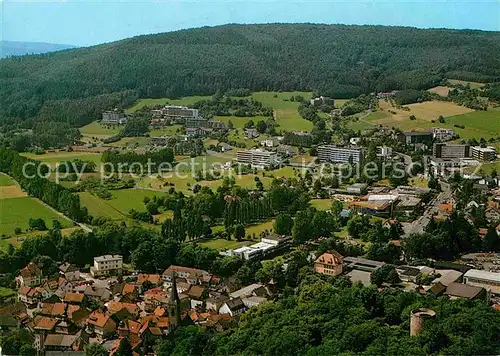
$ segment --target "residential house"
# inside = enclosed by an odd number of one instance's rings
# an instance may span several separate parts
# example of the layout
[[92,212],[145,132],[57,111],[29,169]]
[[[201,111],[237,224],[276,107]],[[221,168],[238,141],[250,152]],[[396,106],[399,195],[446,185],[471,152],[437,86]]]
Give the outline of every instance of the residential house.
[[105,275],[116,274],[118,275],[122,273],[123,263],[123,259],[121,255],[105,255],[99,256],[94,258],[94,265],[89,269],[93,277],[97,277]]
[[67,262],[59,266],[59,271],[62,276],[64,276],[65,279],[69,281],[79,280],[80,278],[80,270],[75,266]]
[[314,263],[314,268],[317,273],[321,273],[326,275],[335,276],[339,276],[342,272],[343,256],[336,251],[332,250],[324,253],[317,258]]
[[191,308],[194,309],[198,306],[202,306],[203,303],[206,298],[207,300],[208,294],[204,287],[203,287],[199,285],[192,285],[189,289],[187,293],[190,299]]
[[241,315],[245,310],[245,306],[241,298],[238,297],[227,301],[220,307],[219,312],[221,314],[228,314],[232,316],[233,317]]
[[73,292],[66,292],[63,299],[64,302],[69,304],[80,305],[83,301],[85,297],[85,294],[81,293]]
[[181,266],[172,265],[164,271],[162,275],[164,281],[166,286],[170,287],[174,273],[175,273],[176,278],[181,278],[185,279],[188,284],[191,285],[201,284],[201,280],[203,276],[209,275],[209,272],[200,269],[192,268]]
[[35,287],[40,285],[45,282],[47,278],[43,276],[42,271],[35,263],[31,262],[26,266],[20,270],[20,275],[16,277],[16,280],[18,287]]
[[103,312],[100,310],[96,310],[87,318],[87,331],[90,333],[94,333],[103,338],[114,333],[116,331],[117,325],[115,321],[111,318],[111,314],[108,312]]

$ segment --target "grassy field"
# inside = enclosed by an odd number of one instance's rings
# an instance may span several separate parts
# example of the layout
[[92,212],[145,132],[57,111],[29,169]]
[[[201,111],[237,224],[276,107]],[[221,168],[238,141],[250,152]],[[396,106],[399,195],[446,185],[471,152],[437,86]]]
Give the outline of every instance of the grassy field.
[[18,198],[4,198],[0,199],[0,235],[4,234],[8,236],[14,235],[15,228],[19,227],[24,231],[28,229],[28,222],[29,218],[42,218],[49,229],[52,225],[52,220],[57,220],[61,223],[63,227],[68,227],[72,226],[72,222],[62,217],[35,199],[30,197],[20,197]]
[[254,233],[257,238],[259,238],[260,233],[265,231],[266,230],[270,231],[273,230],[274,219],[266,222],[258,224],[247,226],[245,228],[245,235],[249,237],[249,235],[253,237]]
[[120,132],[123,126],[115,126],[101,125],[99,122],[95,121],[78,129],[83,136],[99,138],[103,138],[112,136]]
[[80,152],[76,151],[70,152],[63,151],[61,152],[50,152],[43,154],[39,155],[31,153],[23,153],[22,155],[28,158],[41,161],[53,167],[58,163],[65,161],[78,159],[86,161],[90,161],[94,162],[98,165],[100,164],[102,155],[100,153]]
[[458,84],[465,85],[469,84],[471,88],[480,88],[484,86],[485,84],[483,83],[466,81],[460,80],[448,79],[448,82],[452,85],[456,85]]
[[94,216],[98,216],[110,218],[112,220],[122,220],[124,217],[119,211],[113,208],[104,200],[88,192],[79,193],[81,204],[88,209],[89,213]]
[[10,186],[14,185],[14,183],[10,177],[6,175],[0,173],[0,186]]
[[211,98],[211,96],[189,96],[191,97],[186,97],[178,99],[161,98],[155,99],[139,99],[135,105],[125,111],[128,113],[132,113],[146,106],[151,107],[161,105],[161,106],[170,105],[182,105],[186,106],[191,105],[198,101]]
[[277,123],[280,125],[276,131],[311,131],[313,126],[312,122],[302,119],[298,112],[299,103],[294,101],[289,101],[290,97],[299,95],[304,97],[308,101],[311,97],[311,93],[307,92],[257,92],[252,94],[253,98],[261,102],[266,106],[273,108],[275,112]]
[[209,240],[204,240],[199,243],[202,246],[208,247],[219,251],[222,250],[234,249],[254,243],[255,242],[247,241],[228,240],[224,239],[211,239]]
[[154,129],[150,131],[150,137],[170,136],[176,135],[179,134],[180,128],[181,130],[182,125],[172,125],[170,126],[165,126],[164,128],[160,129]]
[[108,144],[109,146],[118,147],[139,147],[148,145],[151,141],[151,138],[147,137],[124,137],[119,140],[119,141]]
[[256,125],[258,121],[266,121],[270,118],[262,116],[248,117],[225,116],[224,116],[217,116],[213,119],[226,123],[227,125],[230,120],[233,124],[233,127],[236,128],[243,129],[245,124],[249,121],[253,121]]
[[428,88],[428,92],[434,93],[439,95],[443,97],[447,97],[449,92],[451,89],[450,87],[444,86],[436,86],[436,87],[429,89]]
[[[374,112],[363,119],[356,121],[350,122],[348,126],[355,130],[360,130],[372,128],[379,125],[391,127],[397,127],[404,131],[425,131],[433,127],[439,127],[453,129],[461,138],[465,139],[474,138],[478,139],[482,137],[486,139],[493,137],[497,137],[500,132],[500,114],[497,110],[481,111],[475,111],[455,104],[450,102],[434,101],[407,105],[409,111],[394,108],[386,101],[380,99],[380,111]],[[445,117],[445,123],[436,122],[439,116]],[[410,115],[415,115],[416,120],[409,120]],[[464,129],[453,126],[455,125],[465,125]]]
[[332,199],[312,199],[311,202],[311,206],[317,209],[318,210],[326,211],[331,209],[332,201]]

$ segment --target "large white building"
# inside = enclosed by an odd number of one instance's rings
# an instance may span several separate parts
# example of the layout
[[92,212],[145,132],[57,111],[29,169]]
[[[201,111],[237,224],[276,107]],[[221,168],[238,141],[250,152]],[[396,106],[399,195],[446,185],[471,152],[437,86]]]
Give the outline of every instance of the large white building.
[[99,256],[94,258],[94,265],[90,269],[92,276],[95,277],[112,274],[121,274],[123,266],[123,257],[120,255],[105,255]]
[[471,147],[471,155],[472,157],[481,161],[491,161],[496,159],[496,151],[494,147],[486,147],[475,146]]
[[177,119],[198,118],[199,114],[198,109],[191,109],[187,107],[183,106],[165,106],[164,108],[156,110],[152,110],[152,112],[155,116],[173,119]]
[[121,111],[117,109],[114,110],[106,111],[102,113],[102,118],[101,123],[104,124],[114,125],[125,124],[127,120],[125,114]]
[[358,148],[347,148],[337,147],[333,145],[325,145],[317,147],[318,157],[321,162],[342,163],[352,163],[356,164],[362,162],[362,150]]
[[491,293],[496,295],[500,295],[500,273],[487,271],[483,270],[470,269],[463,275],[464,283],[470,285],[478,287],[482,287]]
[[260,168],[262,169],[271,166],[279,164],[279,159],[277,154],[273,152],[257,149],[250,149],[252,150],[237,151],[237,160],[239,163],[251,165],[252,168]]

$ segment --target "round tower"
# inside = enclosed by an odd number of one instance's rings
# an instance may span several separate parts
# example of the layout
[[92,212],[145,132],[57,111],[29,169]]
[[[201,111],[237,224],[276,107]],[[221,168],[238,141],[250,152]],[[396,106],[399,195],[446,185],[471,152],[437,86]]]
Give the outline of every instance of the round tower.
[[424,320],[432,318],[437,314],[433,310],[425,308],[418,308],[414,309],[410,312],[410,336],[416,336],[422,331],[423,327]]

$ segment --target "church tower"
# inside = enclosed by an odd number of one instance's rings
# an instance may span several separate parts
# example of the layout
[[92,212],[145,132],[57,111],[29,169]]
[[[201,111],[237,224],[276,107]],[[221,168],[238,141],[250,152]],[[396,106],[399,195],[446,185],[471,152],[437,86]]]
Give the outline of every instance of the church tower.
[[170,296],[168,308],[169,318],[169,331],[173,331],[175,329],[179,326],[181,322],[180,299],[178,295],[176,283],[176,275],[175,270],[172,275],[172,283]]

